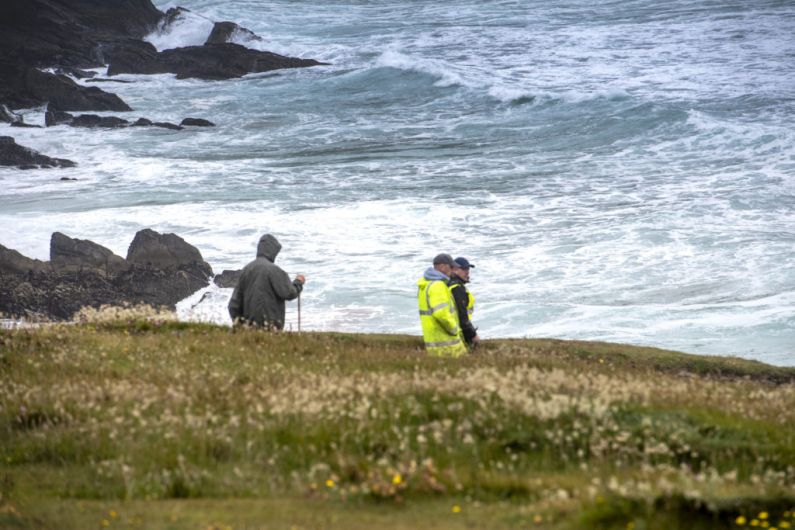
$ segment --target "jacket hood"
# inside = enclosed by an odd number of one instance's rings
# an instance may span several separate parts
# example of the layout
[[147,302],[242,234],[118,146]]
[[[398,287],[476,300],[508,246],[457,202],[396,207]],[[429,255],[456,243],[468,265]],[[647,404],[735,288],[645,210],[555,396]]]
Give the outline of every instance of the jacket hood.
[[257,249],[257,257],[263,257],[274,263],[276,257],[282,248],[281,245],[275,237],[269,234],[265,234],[260,238]]
[[450,278],[437,270],[430,266],[425,272],[423,278],[429,281],[441,280],[446,281]]

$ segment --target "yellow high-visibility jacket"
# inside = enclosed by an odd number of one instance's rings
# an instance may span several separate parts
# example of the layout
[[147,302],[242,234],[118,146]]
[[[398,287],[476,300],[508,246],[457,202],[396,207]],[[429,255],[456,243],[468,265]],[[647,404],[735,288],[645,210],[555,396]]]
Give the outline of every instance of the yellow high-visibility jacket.
[[454,301],[447,285],[447,277],[430,267],[418,282],[418,302],[420,318],[426,349],[430,355],[456,357],[466,354],[467,350],[458,321],[458,317]]

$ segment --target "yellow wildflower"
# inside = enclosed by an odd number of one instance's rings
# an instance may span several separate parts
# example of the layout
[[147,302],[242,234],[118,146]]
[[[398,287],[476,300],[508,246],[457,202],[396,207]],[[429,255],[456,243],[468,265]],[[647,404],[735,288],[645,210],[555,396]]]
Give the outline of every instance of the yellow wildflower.
[[333,488],[335,486],[335,482],[331,479],[328,479],[326,482],[326,486],[329,488]]
[[398,485],[402,483],[402,476],[398,473],[396,474],[395,474],[392,480],[392,482],[394,485]]
[[542,516],[537,514],[537,515],[534,516],[533,521],[536,525],[541,524],[543,520]]
[[764,512],[760,512],[758,516],[759,519],[764,520],[768,519],[769,514],[767,513],[769,512],[762,511]]
[[779,524],[779,527],[783,529],[787,529],[791,527],[791,525],[789,522],[785,521],[781,521]]
[[112,510],[111,509],[108,513],[108,514],[110,517],[111,518],[116,518],[118,515],[116,511]]
[[741,526],[746,524],[747,520],[746,519],[742,514],[735,519],[735,522],[736,524]]
[[452,508],[452,512],[457,514],[458,513],[462,512],[460,511],[462,510],[460,505],[454,505]]

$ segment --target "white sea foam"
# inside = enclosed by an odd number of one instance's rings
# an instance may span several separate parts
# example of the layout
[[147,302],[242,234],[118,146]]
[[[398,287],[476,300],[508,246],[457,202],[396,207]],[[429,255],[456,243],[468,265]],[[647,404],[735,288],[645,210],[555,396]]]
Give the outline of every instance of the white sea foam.
[[153,44],[158,51],[187,46],[200,46],[204,44],[212,31],[214,25],[213,21],[197,13],[183,10],[176,15],[170,23],[164,23],[157,29],[143,39]]

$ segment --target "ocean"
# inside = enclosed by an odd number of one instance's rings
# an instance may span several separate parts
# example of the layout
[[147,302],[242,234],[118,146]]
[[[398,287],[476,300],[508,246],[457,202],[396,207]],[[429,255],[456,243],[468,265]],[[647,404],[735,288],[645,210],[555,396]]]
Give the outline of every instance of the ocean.
[[[649,345],[701,354],[734,355],[778,365],[795,364],[795,1],[529,1],[461,2],[362,0],[353,2],[187,0],[155,3],[162,10],[179,4],[193,12],[169,33],[148,36],[159,49],[202,43],[214,21],[231,20],[264,38],[240,43],[277,53],[329,62],[329,66],[275,71],[224,81],[177,80],[171,75],[120,75],[116,79],[133,82],[95,84],[121,96],[135,111],[117,116],[177,122],[186,117],[207,118],[218,126],[175,131],[152,128],[92,130],[74,128],[14,129],[0,124],[0,133],[47,155],[77,161],[77,168],[58,170],[0,170],[0,243],[35,258],[48,259],[50,234],[55,231],[98,242],[124,257],[135,232],[143,228],[176,233],[198,248],[216,272],[240,268],[253,258],[259,235],[270,231],[284,244],[277,263],[292,274],[304,273],[308,280],[302,299],[302,329],[420,334],[415,283],[436,253],[447,252],[473,261],[471,289],[478,301],[473,319],[482,337],[555,337]],[[229,323],[226,306],[231,290],[211,287],[178,304],[180,318]],[[26,122],[44,124],[43,108],[24,110]],[[297,328],[296,303],[288,308],[288,327]]]

